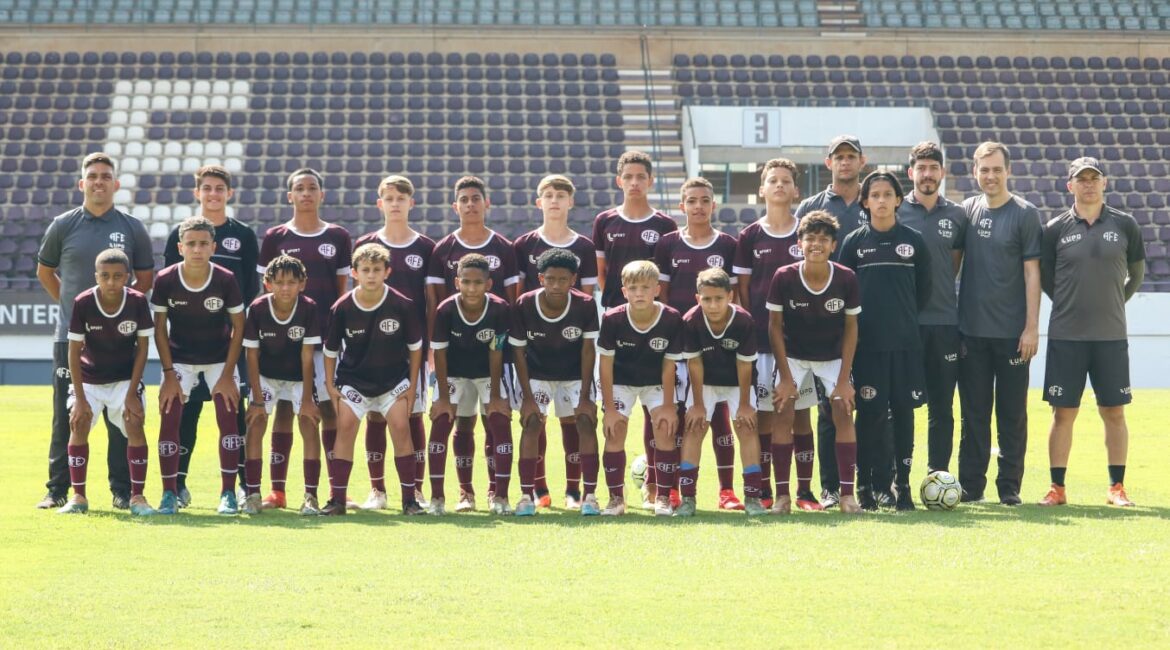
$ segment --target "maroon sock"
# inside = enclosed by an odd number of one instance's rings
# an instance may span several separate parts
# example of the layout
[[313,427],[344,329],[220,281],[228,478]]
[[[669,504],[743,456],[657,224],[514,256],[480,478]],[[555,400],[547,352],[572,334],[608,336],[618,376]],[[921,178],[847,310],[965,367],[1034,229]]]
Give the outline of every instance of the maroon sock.
[[413,414],[409,419],[409,426],[415,459],[415,490],[421,492],[426,475],[427,441],[423,418],[421,414]]
[[510,479],[513,460],[513,445],[510,418],[498,413],[493,413],[488,419],[488,426],[493,443],[495,482],[495,492],[496,496],[507,499],[510,485]]
[[[289,459],[293,443],[293,433],[274,431],[272,435],[270,464],[272,491],[285,492],[289,465]],[[259,474],[254,479],[249,470],[246,470],[247,483],[260,485]]]
[[456,470],[460,488],[464,491],[474,495],[473,483],[474,445],[473,430],[461,430],[456,422],[456,429],[452,443],[454,450]]
[[718,478],[721,490],[733,489],[733,481],[735,461],[735,440],[730,421],[729,408],[727,402],[721,402],[716,405],[711,423],[712,437],[712,443],[717,469]]
[[303,465],[305,492],[316,497],[321,471],[321,459],[303,459]]
[[170,412],[161,413],[160,432],[158,450],[161,477],[164,491],[177,492],[177,477],[179,469],[179,451],[180,447],[179,438],[179,431],[183,407],[177,398],[171,402]]
[[129,470],[131,486],[131,496],[142,495],[146,481],[147,470],[148,466],[148,448],[145,444],[140,446],[127,446],[127,459]]
[[761,473],[757,471],[743,474],[744,488],[744,494],[745,498],[760,498],[761,482]]
[[602,458],[606,482],[611,497],[624,498],[624,475],[626,463],[626,454],[624,450],[615,452],[605,451]]
[[86,497],[86,483],[89,452],[89,444],[75,445],[67,445],[68,463],[70,479],[74,492],[77,496]]
[[760,432],[759,437],[761,451],[760,455],[761,477],[761,489],[771,491],[773,454],[771,448],[772,434]]
[[[214,400],[214,407],[220,435],[219,455],[221,468],[221,492],[234,491],[238,472],[239,451],[243,446],[244,440],[239,434],[237,417],[234,410],[229,410],[229,405],[222,395],[215,395]],[[238,409],[238,401],[233,407]]]
[[579,457],[582,475],[583,495],[595,494],[600,466],[600,459],[597,453],[589,454],[582,453]]
[[582,469],[579,450],[579,434],[574,420],[561,420],[562,441],[565,454],[566,492],[578,492]]
[[488,491],[489,495],[496,492],[496,481],[495,456],[493,440],[493,432],[489,424],[489,419],[485,416],[481,415],[481,420],[484,430],[484,455],[488,478]]
[[384,476],[385,472],[385,456],[387,448],[386,424],[385,420],[375,421],[367,419],[365,436],[366,458],[372,489],[386,492]]
[[542,422],[538,442],[538,452],[535,481],[535,489],[543,494],[548,492],[548,487],[546,477],[546,466],[545,462],[547,449],[547,436],[546,425]]
[[645,479],[645,484],[649,485],[652,489],[656,488],[656,472],[655,461],[656,445],[653,433],[652,421],[648,410],[643,407],[643,435],[644,449],[647,460],[647,469]]
[[797,479],[798,493],[806,493],[811,492],[811,482],[815,457],[814,443],[815,437],[813,432],[794,434],[794,451]]
[[263,461],[260,459],[248,459],[246,463],[245,477],[246,483],[245,487],[247,495],[260,494]]
[[353,464],[353,460],[338,459],[329,460],[329,474],[331,490],[331,499],[334,503],[345,504],[347,500],[347,491],[348,483]]
[[336,428],[326,428],[322,430],[322,442],[325,455],[324,460],[328,462],[333,459],[333,450],[336,440],[337,432]]
[[395,468],[400,482],[401,500],[404,507],[415,502],[414,496],[415,476],[415,460],[413,452],[394,457]]
[[697,493],[697,480],[699,472],[699,466],[695,466],[679,470],[680,494],[684,497],[695,497]]
[[525,458],[521,457],[518,462],[518,469],[520,485],[521,497],[525,495],[532,495],[535,488],[535,475],[537,471],[537,459],[533,458]]
[[432,422],[429,444],[427,446],[427,453],[429,457],[431,492],[431,498],[445,498],[445,492],[444,487],[448,440],[453,423],[451,419],[445,415]]
[[854,483],[857,447],[855,442],[836,442],[835,447],[838,472],[840,483],[840,493],[841,497],[854,495]]
[[790,488],[791,464],[793,452],[793,443],[771,443],[771,455],[775,470],[774,478],[775,482],[776,496],[790,496]]
[[670,491],[676,487],[676,475],[678,471],[679,451],[676,449],[664,450],[659,448],[656,452],[656,469],[658,496],[668,495]]

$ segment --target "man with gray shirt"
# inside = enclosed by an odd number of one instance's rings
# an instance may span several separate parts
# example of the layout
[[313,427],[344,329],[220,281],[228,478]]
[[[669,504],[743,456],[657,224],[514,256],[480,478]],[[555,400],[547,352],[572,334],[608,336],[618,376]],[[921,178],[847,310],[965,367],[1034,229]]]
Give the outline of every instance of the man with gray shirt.
[[[94,264],[98,254],[109,248],[122,249],[130,259],[135,277],[134,288],[144,293],[150,290],[153,280],[153,253],[147,230],[139,220],[114,207],[114,194],[119,189],[114,161],[104,153],[92,153],[83,160],[79,188],[84,194],[83,205],[56,217],[46,230],[38,255],[37,277],[47,293],[59,303],[59,316],[53,345],[53,414],[49,461],[48,493],[36,506],[42,510],[63,506],[70,481],[68,472],[67,445],[70,433],[67,403],[71,382],[68,367],[67,331],[76,295],[95,285]],[[129,508],[130,485],[124,434],[107,419],[109,480],[115,508]]]
[[983,142],[974,152],[974,175],[982,193],[964,201],[963,206],[969,224],[965,244],[959,296],[959,327],[961,335],[959,387],[962,419],[958,465],[964,501],[981,501],[986,487],[991,448],[991,416],[994,405],[999,452],[996,485],[1001,504],[1012,506],[1019,505],[1027,440],[1027,414],[1026,407],[1030,359],[1037,353],[1040,288],[1041,219],[1035,206],[1007,190],[1011,162],[1008,149],[999,142]]
[[1132,506],[1123,486],[1129,437],[1123,407],[1131,401],[1125,304],[1141,286],[1145,271],[1145,256],[1140,228],[1133,217],[1104,204],[1106,180],[1099,160],[1082,156],[1070,164],[1067,187],[1075,199],[1072,208],[1048,222],[1043,234],[1040,267],[1042,287],[1053,303],[1049,322],[1044,398],[1052,407],[1054,417],[1049,436],[1051,488],[1039,505],[1054,506],[1066,504],[1065,475],[1072,442],[1073,428],[1087,377],[1091,380],[1105,431],[1110,486],[1106,503],[1116,506]]
[[963,207],[942,196],[940,191],[945,174],[944,157],[941,148],[933,142],[921,142],[910,151],[908,173],[915,187],[897,211],[898,220],[921,234],[928,248],[932,272],[931,295],[926,306],[919,314],[920,333],[922,341],[928,410],[928,471],[948,471],[953,448],[954,419],[953,403],[958,374],[960,339],[958,324],[958,306],[955,288],[957,274],[961,264],[968,225]]

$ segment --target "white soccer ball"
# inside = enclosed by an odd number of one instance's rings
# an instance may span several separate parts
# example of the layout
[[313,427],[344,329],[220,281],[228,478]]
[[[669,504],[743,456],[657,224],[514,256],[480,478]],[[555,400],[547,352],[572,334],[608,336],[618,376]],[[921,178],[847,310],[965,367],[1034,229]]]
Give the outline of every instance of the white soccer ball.
[[920,499],[927,509],[934,510],[953,510],[960,502],[962,491],[960,483],[952,474],[941,470],[929,473],[922,482],[920,489]]
[[648,460],[645,454],[638,456],[633,460],[630,471],[630,476],[636,488],[641,489],[645,482],[648,469]]

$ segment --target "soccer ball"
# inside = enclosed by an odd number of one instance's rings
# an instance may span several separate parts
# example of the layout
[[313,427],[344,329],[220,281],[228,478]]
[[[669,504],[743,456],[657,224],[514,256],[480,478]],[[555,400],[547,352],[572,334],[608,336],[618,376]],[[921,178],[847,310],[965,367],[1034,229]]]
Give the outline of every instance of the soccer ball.
[[952,474],[941,470],[929,473],[922,482],[920,489],[920,499],[927,509],[934,510],[953,510],[960,501],[962,490],[960,483]]
[[645,482],[648,469],[648,460],[645,454],[638,456],[633,460],[630,471],[631,478],[634,484],[638,489],[642,488]]

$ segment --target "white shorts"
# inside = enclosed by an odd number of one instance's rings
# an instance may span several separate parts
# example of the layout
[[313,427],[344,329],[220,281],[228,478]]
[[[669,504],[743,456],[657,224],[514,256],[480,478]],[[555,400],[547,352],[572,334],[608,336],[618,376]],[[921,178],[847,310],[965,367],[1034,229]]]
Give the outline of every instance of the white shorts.
[[835,389],[837,379],[840,373],[841,365],[841,359],[825,361],[811,361],[788,358],[788,366],[798,389],[798,396],[795,406],[795,410],[801,410],[817,406],[818,401],[815,383],[816,378],[820,378],[826,395],[831,394]]
[[[576,408],[581,398],[581,380],[565,380],[559,381],[530,379],[530,384],[533,392],[532,396],[542,416],[547,416],[551,404],[556,418],[574,418]],[[520,409],[521,392],[518,386],[513,392],[515,396],[513,407],[515,411]],[[592,383],[589,387],[590,393],[589,398],[593,400]]]
[[636,401],[641,401],[642,406],[648,410],[652,410],[665,403],[664,391],[662,385],[640,386],[615,385],[613,389],[614,401],[613,407],[625,417],[629,417]]
[[[105,409],[109,421],[121,431],[123,436],[127,436],[124,423],[124,404],[130,389],[130,380],[125,380],[106,384],[83,384],[86,400],[92,412],[92,417],[90,423],[90,432],[99,420],[103,409]],[[71,411],[76,400],[71,383],[69,389],[66,406]],[[137,391],[138,396],[145,409],[144,386],[140,381]]]
[[689,392],[689,369],[687,360],[676,361],[676,381],[674,395],[676,404],[687,404],[690,397]]
[[342,403],[348,406],[355,415],[359,421],[365,418],[367,414],[373,412],[386,417],[394,403],[409,387],[409,379],[404,379],[390,391],[374,396],[367,396],[347,385],[338,387]]
[[757,409],[761,412],[774,412],[773,400],[776,379],[775,372],[775,356],[770,353],[761,352],[757,354],[756,365],[756,383],[755,392],[758,404]]
[[[479,412],[486,415],[487,411],[487,406],[491,398],[490,391],[490,378],[466,378],[448,377],[448,391],[451,403],[455,406],[457,417],[468,417],[475,416],[477,412],[476,405],[480,405]],[[505,388],[505,381],[501,378],[499,390],[499,396],[507,400],[508,394]]]
[[[174,363],[173,367],[179,384],[183,403],[186,403],[192,390],[198,383],[200,374],[204,379],[210,392],[214,390],[214,386],[223,373],[225,364],[221,362],[212,364],[194,364]],[[233,367],[232,372],[233,381],[237,386],[239,383],[238,367]]]
[[331,401],[326,387],[326,382],[323,351],[319,348],[313,352],[314,374],[314,393],[318,403]]
[[[303,395],[303,381],[295,381],[271,379],[260,375],[260,386],[262,393],[260,397],[267,413],[271,415],[275,409],[278,401],[282,400],[290,402],[295,415],[300,413]],[[257,401],[253,395],[253,402]]]
[[420,367],[419,379],[416,382],[416,389],[415,400],[410,414],[425,414],[427,405],[427,390],[428,386],[427,377],[427,366],[425,360]]
[[[714,411],[718,403],[726,402],[732,419],[734,419],[739,403],[739,387],[704,385],[703,390],[705,417],[708,422],[712,419]],[[757,399],[749,390],[749,397],[752,407],[756,408]],[[693,404],[693,396],[689,394],[686,404],[689,409]]]

